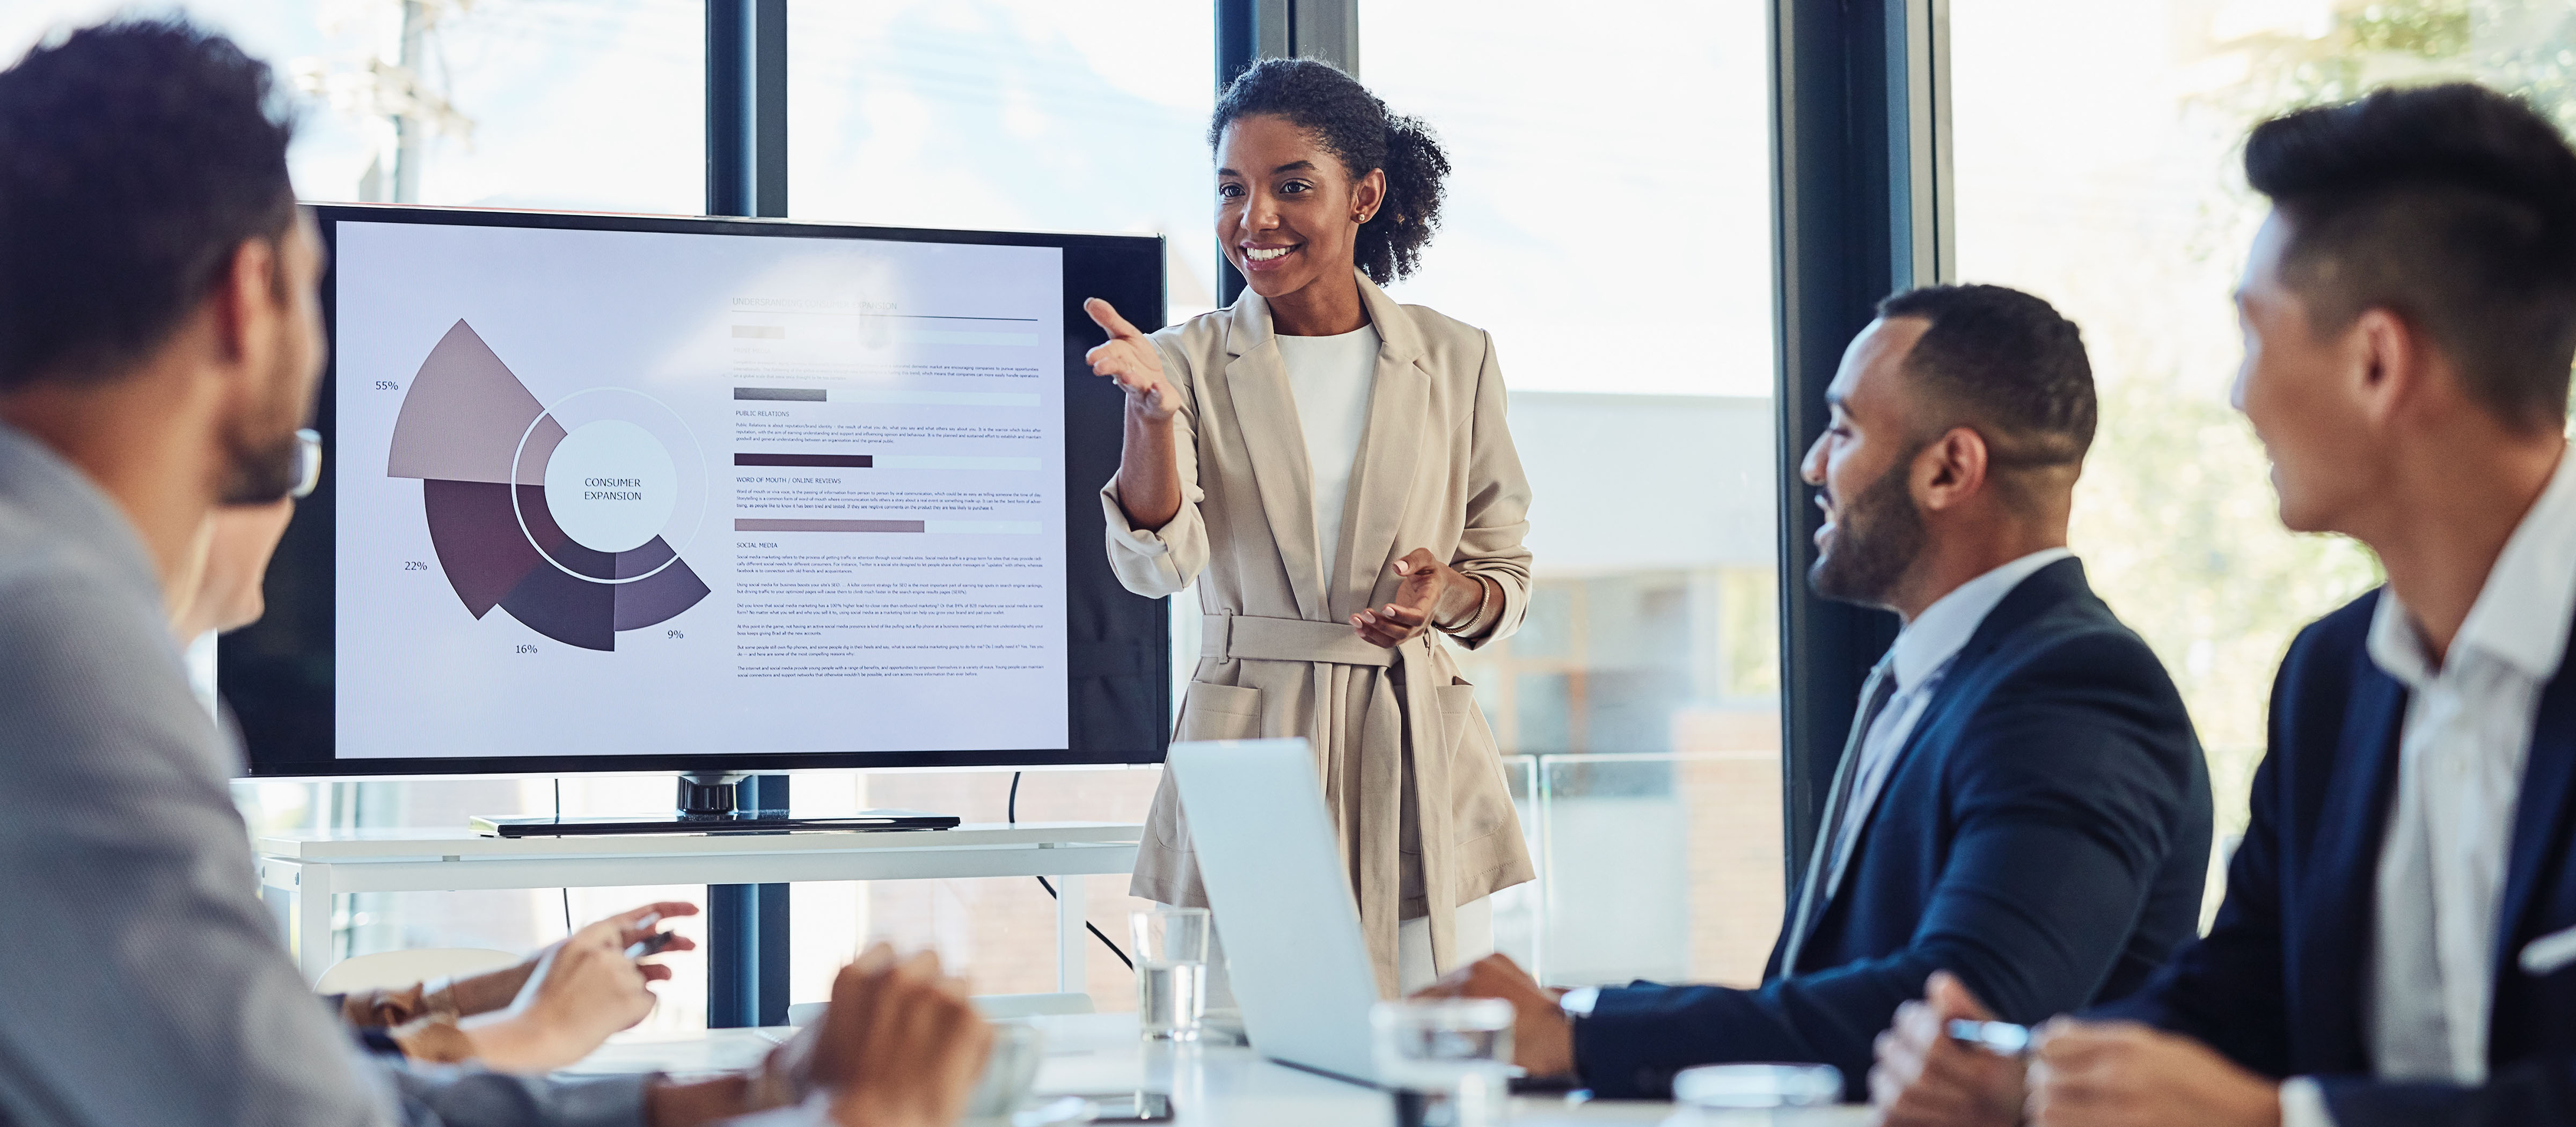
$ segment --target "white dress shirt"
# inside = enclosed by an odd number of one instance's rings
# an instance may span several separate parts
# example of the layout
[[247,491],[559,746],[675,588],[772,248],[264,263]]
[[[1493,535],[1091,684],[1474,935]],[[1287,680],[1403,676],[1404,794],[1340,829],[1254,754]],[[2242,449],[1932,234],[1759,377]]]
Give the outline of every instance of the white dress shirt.
[[1332,583],[1349,486],[1363,439],[1381,340],[1373,325],[1352,332],[1330,336],[1275,335],[1292,393],[1309,460],[1319,551],[1328,589]]
[[[2436,661],[2395,591],[2382,591],[2366,643],[2371,660],[2410,692],[2399,742],[2398,776],[2376,875],[2376,901],[2364,1012],[2374,1073],[2380,1079],[2445,1081],[2474,1086],[2485,1081],[2500,902],[2518,796],[2542,690],[2561,666],[2576,598],[2576,458],[2563,457],[2540,496],[2509,538],[2443,660]],[[2295,1078],[2282,1089],[2284,1127],[2323,1127],[2332,1121],[2313,1082]]]
[[2040,569],[2073,555],[2062,546],[2031,553],[1988,571],[1936,600],[1902,630],[1890,649],[1888,672],[1897,686],[1863,738],[1848,800],[1827,864],[1823,893],[1828,900],[1837,888],[1861,830],[1902,749],[1957,655],[1993,609],[2011,591]]

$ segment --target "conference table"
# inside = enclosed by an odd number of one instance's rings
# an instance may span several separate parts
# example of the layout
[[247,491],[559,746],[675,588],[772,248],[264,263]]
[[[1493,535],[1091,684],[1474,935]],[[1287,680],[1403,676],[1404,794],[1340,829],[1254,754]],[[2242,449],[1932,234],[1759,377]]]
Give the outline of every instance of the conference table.
[[[1177,1127],[1368,1127],[1394,1123],[1393,1099],[1385,1093],[1269,1061],[1243,1046],[1146,1044],[1139,1039],[1133,1014],[1084,1014],[1015,1019],[1041,1031],[1044,1056],[1027,1109],[1043,1111],[1055,1097],[1149,1091],[1170,1093]],[[1513,1127],[1573,1127],[1590,1124],[1672,1124],[1676,1127],[1859,1127],[1872,1121],[1866,1106],[1789,1109],[1680,1116],[1669,1102],[1573,1101],[1561,1096],[1522,1096],[1513,1100]],[[682,1075],[747,1067],[795,1030],[769,1028],[623,1034],[566,1072],[591,1075],[659,1071]]]

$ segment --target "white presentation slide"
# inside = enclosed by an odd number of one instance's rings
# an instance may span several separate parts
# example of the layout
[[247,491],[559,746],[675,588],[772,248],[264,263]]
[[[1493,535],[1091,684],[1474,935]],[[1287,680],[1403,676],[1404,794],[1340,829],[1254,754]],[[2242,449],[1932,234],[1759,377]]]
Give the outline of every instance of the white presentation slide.
[[588,231],[350,221],[337,228],[336,747],[339,758],[470,757],[1065,749],[1068,737],[1061,250],[849,239]]

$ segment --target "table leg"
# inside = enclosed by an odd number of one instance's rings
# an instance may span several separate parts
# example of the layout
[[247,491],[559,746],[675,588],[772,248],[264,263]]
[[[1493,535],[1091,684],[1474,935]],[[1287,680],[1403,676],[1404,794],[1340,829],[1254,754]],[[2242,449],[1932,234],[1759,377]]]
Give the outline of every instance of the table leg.
[[1086,955],[1088,943],[1085,876],[1053,876],[1058,894],[1056,901],[1058,936],[1057,968],[1058,972],[1058,993],[1087,993]]
[[332,865],[307,863],[299,868],[295,897],[295,924],[298,964],[308,984],[315,983],[336,962],[333,923],[335,900],[331,882]]

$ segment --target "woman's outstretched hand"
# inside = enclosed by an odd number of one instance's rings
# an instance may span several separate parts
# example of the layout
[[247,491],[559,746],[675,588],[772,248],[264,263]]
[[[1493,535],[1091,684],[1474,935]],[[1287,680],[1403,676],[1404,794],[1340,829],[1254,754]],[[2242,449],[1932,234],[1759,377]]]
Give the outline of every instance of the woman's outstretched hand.
[[1095,374],[1112,378],[1127,394],[1130,411],[1149,421],[1158,422],[1170,419],[1178,408],[1178,396],[1164,375],[1157,348],[1106,301],[1095,297],[1085,300],[1084,311],[1109,335],[1109,340],[1085,354]]
[[1480,589],[1483,581],[1458,572],[1433,557],[1427,550],[1417,548],[1389,566],[1392,573],[1403,578],[1394,601],[1380,608],[1360,611],[1350,619],[1363,639],[1378,646],[1392,648],[1423,634],[1436,622],[1455,623],[1472,613],[1484,594]]

